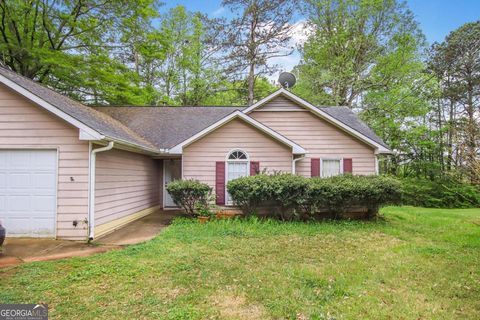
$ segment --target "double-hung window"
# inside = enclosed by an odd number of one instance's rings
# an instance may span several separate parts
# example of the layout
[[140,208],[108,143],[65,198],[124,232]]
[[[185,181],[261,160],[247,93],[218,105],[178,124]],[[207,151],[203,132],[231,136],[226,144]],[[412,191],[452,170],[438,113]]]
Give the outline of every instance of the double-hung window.
[[340,159],[322,159],[321,172],[321,176],[324,177],[329,177],[339,175],[341,174],[343,170],[342,166],[341,161]]

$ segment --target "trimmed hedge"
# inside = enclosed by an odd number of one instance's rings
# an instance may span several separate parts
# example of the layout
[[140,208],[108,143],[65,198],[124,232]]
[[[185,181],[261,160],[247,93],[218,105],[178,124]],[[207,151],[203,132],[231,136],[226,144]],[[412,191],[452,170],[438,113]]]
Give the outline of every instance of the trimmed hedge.
[[401,184],[395,179],[383,176],[363,176],[345,175],[326,178],[307,178],[290,174],[267,175],[262,174],[254,176],[240,178],[228,182],[227,188],[235,204],[239,206],[245,214],[256,213],[261,206],[268,206],[276,208],[275,212],[283,219],[288,219],[312,216],[325,208],[339,218],[350,206],[362,206],[367,208],[370,217],[376,214],[382,205],[399,203]]
[[414,178],[405,178],[401,180],[402,186],[402,204],[407,205],[437,208],[469,208],[480,207],[480,188],[451,179],[435,180],[436,181]]
[[206,184],[195,180],[176,180],[169,183],[166,187],[167,192],[170,194],[175,204],[183,208],[187,214],[194,216],[198,216],[198,211],[208,207],[210,198],[211,198],[212,188]]

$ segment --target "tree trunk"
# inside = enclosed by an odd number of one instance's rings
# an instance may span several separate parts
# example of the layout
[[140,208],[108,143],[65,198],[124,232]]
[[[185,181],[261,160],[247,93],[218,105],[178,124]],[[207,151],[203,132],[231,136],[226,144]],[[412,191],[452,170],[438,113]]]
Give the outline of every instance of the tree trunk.
[[255,67],[254,63],[251,63],[249,67],[248,84],[248,105],[252,105],[254,101],[254,94],[255,74]]

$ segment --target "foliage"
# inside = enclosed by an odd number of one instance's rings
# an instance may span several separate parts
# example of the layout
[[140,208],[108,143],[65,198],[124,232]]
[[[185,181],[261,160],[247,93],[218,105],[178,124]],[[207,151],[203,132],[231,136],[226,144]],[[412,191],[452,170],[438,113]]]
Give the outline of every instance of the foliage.
[[272,58],[290,55],[294,49],[290,43],[292,27],[291,21],[294,13],[295,1],[287,0],[223,0],[222,5],[230,9],[235,16],[226,24],[227,38],[224,43],[228,53],[226,58],[230,65],[230,72],[243,75],[247,73],[247,102],[250,106],[254,101],[254,92],[256,79],[260,76],[269,75],[276,70],[276,66],[268,62]]
[[322,209],[326,209],[338,217],[350,207],[355,206],[363,206],[367,208],[370,217],[376,214],[381,206],[398,202],[400,198],[400,184],[394,178],[383,176],[363,176],[345,175],[326,178],[309,178],[288,174],[269,175],[261,174],[256,176],[244,177],[229,181],[227,188],[235,204],[240,206],[246,214],[258,212],[258,208],[262,206],[274,207],[282,219],[299,218],[300,214],[315,215]]
[[[78,99],[91,101],[95,103],[108,101],[117,102],[124,102],[125,98],[134,98],[141,94],[133,75],[121,62],[113,57],[111,48],[113,43],[118,43],[121,31],[127,29],[128,21],[132,19],[144,20],[154,16],[157,5],[156,0],[126,1],[75,0],[73,1],[9,0],[0,2],[0,13],[2,20],[0,27],[0,51],[2,55],[2,64],[23,75],[51,86]],[[101,85],[108,86],[109,93],[103,93]],[[96,75],[106,75],[110,76],[101,78]],[[122,94],[122,99],[116,96]]]
[[[293,90],[308,100],[318,104],[335,105],[345,105],[351,107],[358,103],[361,96],[368,90],[383,87],[396,79],[395,71],[397,67],[409,62],[411,54],[399,54],[411,47],[414,53],[423,43],[423,37],[411,13],[403,2],[392,0],[306,0],[305,10],[308,16],[310,33],[307,40],[301,49],[303,59],[297,70],[299,77],[299,83]],[[408,48],[404,45],[408,38]]]
[[384,176],[359,176],[347,174],[349,175],[336,176],[324,179],[320,178],[311,179],[311,184],[307,202],[310,210],[313,209],[317,211],[322,208],[327,208],[330,212],[334,213],[336,217],[340,217],[349,207],[356,206],[362,206],[368,209],[368,217],[373,217],[381,206],[399,203],[401,194],[399,182],[395,178]]
[[240,207],[245,214],[248,215],[255,213],[259,207],[267,201],[270,196],[271,181],[270,176],[263,174],[252,176],[248,176],[232,180],[228,182],[227,187],[228,192],[232,198],[236,206]]
[[[223,106],[240,105],[244,106],[248,104],[247,98],[248,86],[247,82],[243,80],[229,81],[231,80],[223,80],[222,82],[218,83],[215,90],[208,96],[207,96],[203,102],[206,105],[219,105]],[[267,78],[259,77],[255,80],[254,91],[254,99],[258,101],[272,93],[278,89]]]
[[182,207],[188,215],[195,216],[199,214],[199,211],[204,214],[206,209],[208,209],[210,197],[211,197],[212,188],[206,184],[195,180],[176,180],[171,182],[166,186],[166,190],[170,195],[175,204]]
[[[435,118],[436,125],[442,130],[439,143],[443,148],[441,155],[442,164],[447,170],[456,167],[461,167],[472,184],[480,184],[480,116],[480,52],[479,48],[480,30],[480,21],[467,23],[449,34],[443,43],[435,43],[432,47],[428,61],[429,72],[439,79],[440,93]],[[443,158],[446,153],[446,159]]]
[[402,184],[402,203],[405,205],[439,208],[471,208],[475,207],[480,208],[480,190],[479,188],[457,180],[448,178],[433,180],[414,178],[405,178],[401,180]]

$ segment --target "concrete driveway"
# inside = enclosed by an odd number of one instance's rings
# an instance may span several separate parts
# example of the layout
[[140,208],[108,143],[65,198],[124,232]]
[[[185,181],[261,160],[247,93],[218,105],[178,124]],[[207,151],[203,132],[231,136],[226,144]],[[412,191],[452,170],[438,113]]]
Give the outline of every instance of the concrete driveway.
[[120,249],[124,246],[140,243],[151,239],[157,235],[161,230],[167,226],[175,216],[179,215],[179,211],[158,211],[133,222],[89,244],[85,242],[37,238],[7,238],[3,246],[3,254],[0,254],[0,268],[15,265],[26,262],[41,261],[60,259],[72,257],[86,256],[107,251]]

